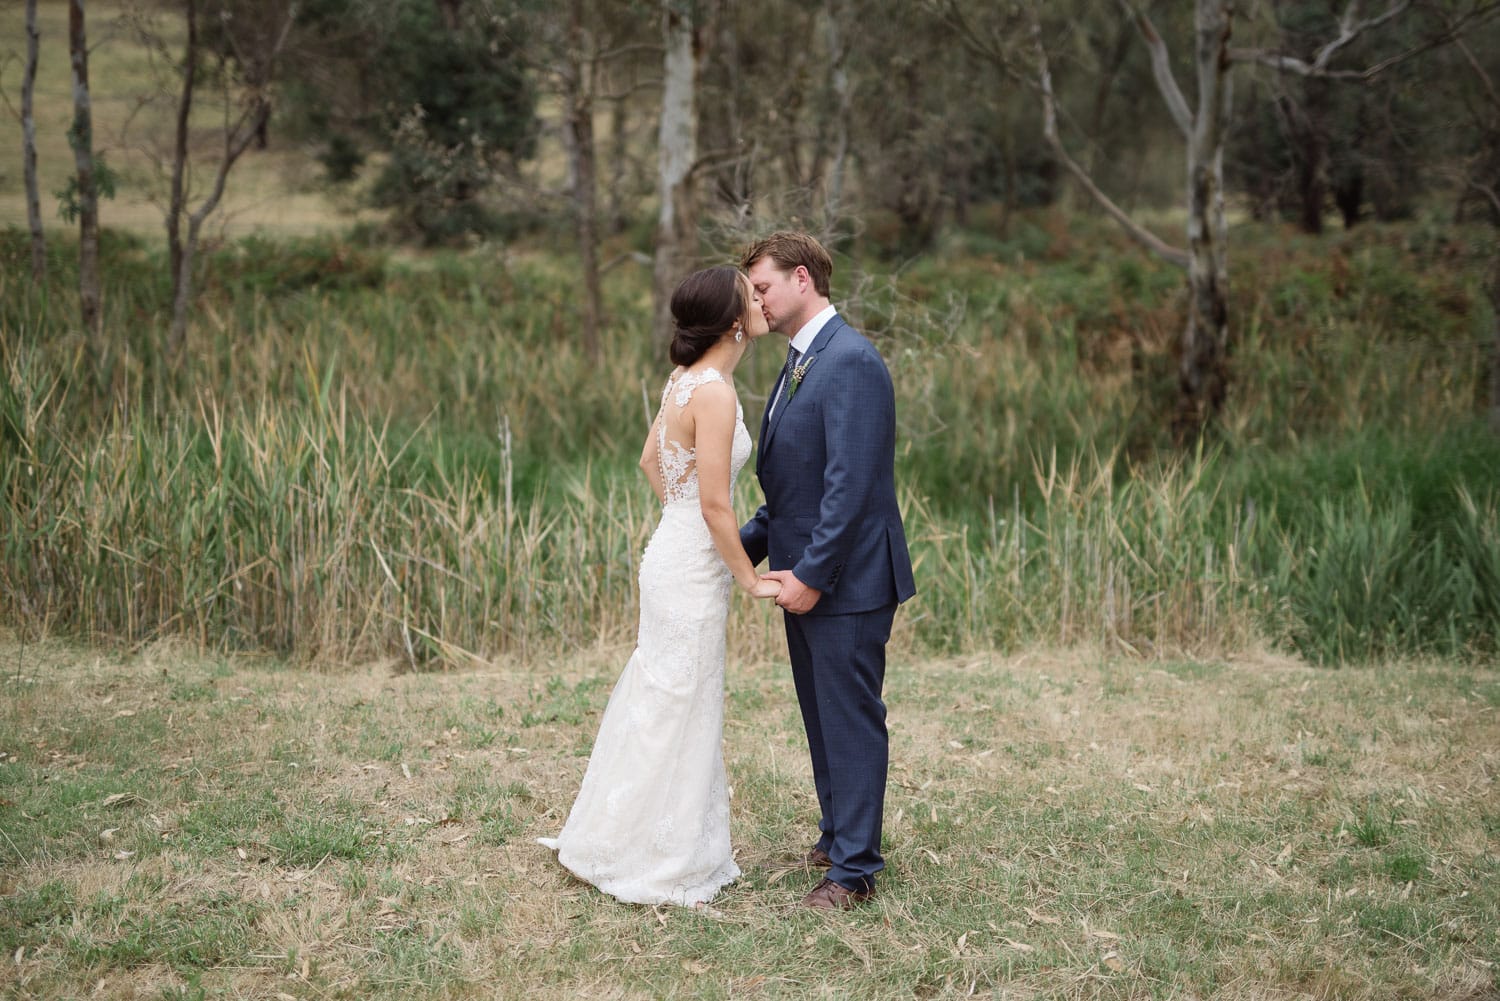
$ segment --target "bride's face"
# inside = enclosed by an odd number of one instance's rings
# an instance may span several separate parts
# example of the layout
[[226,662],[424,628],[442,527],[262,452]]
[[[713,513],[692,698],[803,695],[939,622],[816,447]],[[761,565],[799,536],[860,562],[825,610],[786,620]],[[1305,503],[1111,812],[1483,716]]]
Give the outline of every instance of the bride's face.
[[744,296],[748,306],[747,313],[742,322],[744,331],[751,340],[756,339],[769,333],[769,326],[764,313],[762,297],[747,277],[742,276],[741,281],[744,288]]

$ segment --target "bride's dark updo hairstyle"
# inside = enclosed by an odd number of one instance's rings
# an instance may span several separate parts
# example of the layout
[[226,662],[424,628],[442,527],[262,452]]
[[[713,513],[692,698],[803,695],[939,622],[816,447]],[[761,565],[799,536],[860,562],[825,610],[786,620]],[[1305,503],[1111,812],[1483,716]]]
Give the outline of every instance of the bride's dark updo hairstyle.
[[673,294],[670,307],[674,322],[674,330],[669,349],[670,360],[676,365],[691,366],[746,314],[748,306],[741,272],[733,266],[717,266],[693,272],[679,284]]

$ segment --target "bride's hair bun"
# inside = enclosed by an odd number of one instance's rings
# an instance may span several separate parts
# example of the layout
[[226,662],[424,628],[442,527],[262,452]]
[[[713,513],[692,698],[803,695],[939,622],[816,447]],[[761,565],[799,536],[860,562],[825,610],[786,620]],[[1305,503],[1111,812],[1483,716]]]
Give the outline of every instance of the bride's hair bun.
[[691,366],[746,314],[748,304],[745,299],[743,278],[739,270],[731,266],[717,266],[692,273],[679,284],[673,294],[670,307],[674,322],[674,331],[669,350],[669,356],[674,365]]

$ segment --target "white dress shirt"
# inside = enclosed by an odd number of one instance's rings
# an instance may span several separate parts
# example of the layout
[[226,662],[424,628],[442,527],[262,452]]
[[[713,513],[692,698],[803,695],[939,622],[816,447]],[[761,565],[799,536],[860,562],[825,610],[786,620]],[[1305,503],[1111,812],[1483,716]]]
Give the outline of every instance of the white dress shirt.
[[[801,357],[806,355],[820,331],[838,312],[833,305],[829,305],[804,324],[791,339],[789,346],[799,352],[799,365]],[[776,393],[768,413],[773,414],[781,399],[789,373],[778,382]]]

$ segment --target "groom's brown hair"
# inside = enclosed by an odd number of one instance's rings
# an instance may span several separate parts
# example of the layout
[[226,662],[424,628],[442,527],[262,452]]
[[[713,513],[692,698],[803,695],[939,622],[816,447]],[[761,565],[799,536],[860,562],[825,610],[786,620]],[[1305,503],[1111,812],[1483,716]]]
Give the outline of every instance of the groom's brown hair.
[[751,245],[742,256],[741,265],[747,272],[760,258],[769,257],[780,271],[791,271],[800,265],[806,269],[816,292],[827,299],[830,293],[830,279],[833,269],[831,256],[818,240],[805,232],[795,231],[777,231]]

